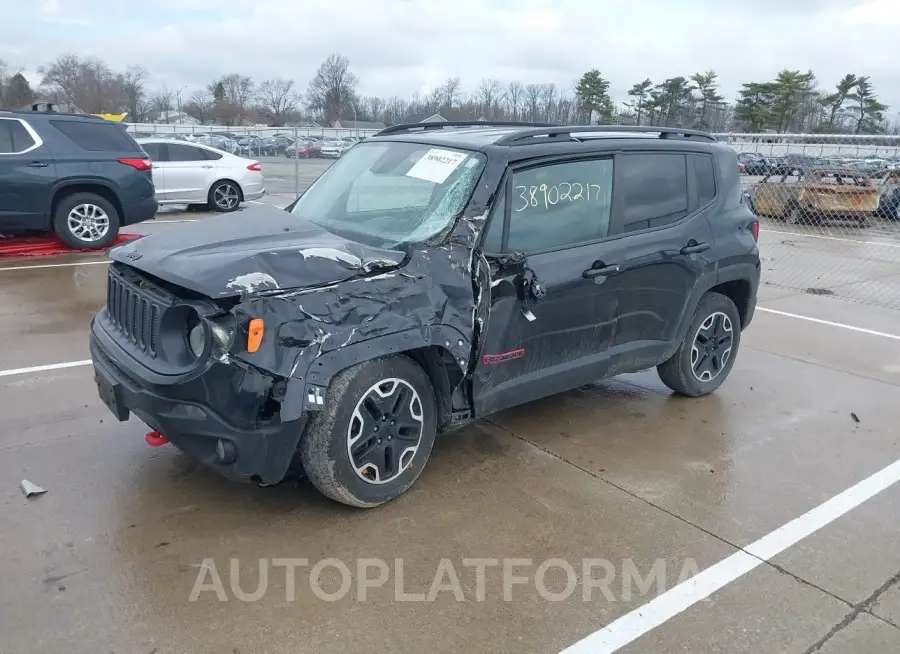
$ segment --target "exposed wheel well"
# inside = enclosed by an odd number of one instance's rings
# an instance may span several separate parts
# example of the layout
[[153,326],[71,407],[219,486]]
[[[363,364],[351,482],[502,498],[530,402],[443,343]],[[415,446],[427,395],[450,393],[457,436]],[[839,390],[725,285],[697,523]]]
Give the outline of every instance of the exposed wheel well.
[[750,282],[746,280],[734,280],[717,285],[711,288],[709,292],[717,292],[730,298],[737,308],[741,321],[743,327],[746,323],[746,318],[749,306],[751,287]]
[[425,371],[432,383],[438,408],[438,432],[442,431],[450,424],[453,411],[453,390],[458,387],[464,376],[464,373],[450,352],[438,346],[428,346],[407,351],[403,353],[418,363]]
[[93,193],[103,198],[112,204],[119,216],[120,220],[124,218],[122,205],[116,193],[106,186],[87,183],[89,184],[76,184],[62,187],[56,191],[51,202],[50,213],[50,217],[51,225],[54,218],[56,210],[59,204],[64,198],[76,193]]

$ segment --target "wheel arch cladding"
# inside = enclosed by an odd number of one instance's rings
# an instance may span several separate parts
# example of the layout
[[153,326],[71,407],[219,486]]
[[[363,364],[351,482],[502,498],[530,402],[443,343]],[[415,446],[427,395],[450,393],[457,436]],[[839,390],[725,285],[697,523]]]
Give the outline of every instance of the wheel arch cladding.
[[57,209],[62,201],[69,196],[80,193],[90,193],[98,196],[109,202],[117,212],[121,221],[123,214],[123,209],[119,197],[113,189],[101,183],[93,182],[77,182],[63,185],[54,190],[51,202],[50,211],[50,217],[54,216]]
[[300,416],[305,411],[321,409],[329,383],[337,373],[357,363],[390,354],[407,354],[422,366],[434,386],[439,407],[439,425],[449,423],[451,394],[472,368],[478,305],[489,295],[478,290],[472,268],[480,265],[472,250],[484,215],[460,219],[443,245],[413,248],[403,264],[381,272],[347,263],[348,279],[321,287],[289,291],[272,291],[244,297],[235,309],[240,324],[247,324],[251,318],[264,318],[265,336],[257,353],[237,355],[245,362],[289,381],[281,409],[281,420],[288,421]]

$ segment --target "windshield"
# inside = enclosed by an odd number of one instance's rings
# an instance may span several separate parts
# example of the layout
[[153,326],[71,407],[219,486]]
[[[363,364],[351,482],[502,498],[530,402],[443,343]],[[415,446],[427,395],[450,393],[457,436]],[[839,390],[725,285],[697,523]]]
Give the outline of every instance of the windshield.
[[410,143],[392,142],[364,142],[350,149],[318,178],[296,203],[291,212],[343,237],[379,247],[396,248],[403,244],[426,241],[446,229],[464,209],[485,165],[484,154]]

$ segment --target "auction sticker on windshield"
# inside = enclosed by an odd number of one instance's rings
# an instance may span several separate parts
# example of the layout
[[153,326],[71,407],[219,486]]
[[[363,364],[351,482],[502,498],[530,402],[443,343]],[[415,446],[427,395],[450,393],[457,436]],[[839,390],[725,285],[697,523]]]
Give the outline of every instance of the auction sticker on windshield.
[[463,153],[440,149],[430,149],[422,158],[418,160],[406,174],[406,176],[424,180],[439,184],[443,183],[449,176],[468,156]]

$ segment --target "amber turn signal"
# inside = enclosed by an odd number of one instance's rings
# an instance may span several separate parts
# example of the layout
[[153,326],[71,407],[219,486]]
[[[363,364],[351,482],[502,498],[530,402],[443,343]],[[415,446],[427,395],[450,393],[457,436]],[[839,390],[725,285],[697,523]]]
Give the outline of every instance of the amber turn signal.
[[249,324],[247,342],[247,351],[250,353],[254,353],[260,348],[264,333],[264,320],[257,318],[251,320]]

